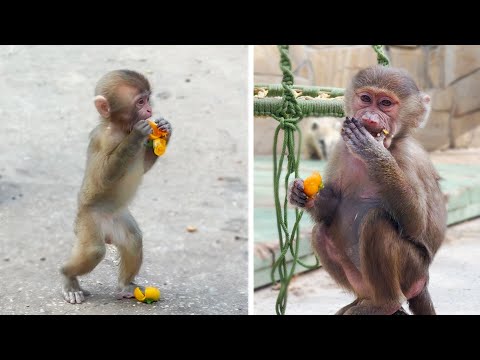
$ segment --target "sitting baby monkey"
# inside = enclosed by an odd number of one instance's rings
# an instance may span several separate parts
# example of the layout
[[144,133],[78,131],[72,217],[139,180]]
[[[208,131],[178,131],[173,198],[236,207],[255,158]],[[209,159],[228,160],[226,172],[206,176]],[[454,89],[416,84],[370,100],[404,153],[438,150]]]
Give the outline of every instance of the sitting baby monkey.
[[[63,296],[67,302],[81,304],[89,293],[80,287],[77,277],[93,270],[104,257],[106,250],[105,243],[115,245],[120,253],[119,291],[117,298],[131,298],[136,285],[132,282],[139,271],[142,261],[142,233],[128,208],[128,204],[133,198],[145,172],[151,168],[157,159],[152,148],[146,147],[148,136],[153,132],[147,120],[153,115],[150,103],[150,84],[144,76],[131,70],[117,70],[108,73],[99,80],[95,89],[95,106],[101,117],[101,123],[91,132],[84,178],[78,197],[78,210],[74,228],[77,239],[70,258],[61,269],[63,277]],[[166,120],[161,118],[154,121],[159,129],[168,133],[167,144],[172,132],[171,124]]]

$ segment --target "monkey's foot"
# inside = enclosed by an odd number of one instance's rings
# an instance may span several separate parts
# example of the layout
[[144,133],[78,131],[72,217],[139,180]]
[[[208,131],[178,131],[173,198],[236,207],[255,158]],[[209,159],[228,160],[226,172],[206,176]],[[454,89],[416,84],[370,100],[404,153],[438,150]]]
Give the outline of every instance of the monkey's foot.
[[346,311],[345,311],[344,315],[391,315],[399,311],[402,309],[401,304],[389,303],[390,304],[377,305],[373,304],[370,300],[366,299],[360,302],[356,305],[351,307]]
[[76,278],[72,279],[65,279],[62,289],[63,296],[65,300],[69,303],[74,304],[80,304],[85,301],[85,296],[89,296],[90,292],[85,290],[81,288]]
[[116,297],[117,300],[120,300],[124,298],[134,298],[134,291],[137,286],[138,288],[138,285],[134,283],[130,283],[129,285],[124,286],[120,286],[118,287],[118,291]]
[[334,314],[337,315],[344,315],[345,312],[352,307],[356,305],[360,302],[360,299],[357,298],[351,303],[343,307]]
[[402,306],[401,308],[391,315],[409,315],[404,309]]

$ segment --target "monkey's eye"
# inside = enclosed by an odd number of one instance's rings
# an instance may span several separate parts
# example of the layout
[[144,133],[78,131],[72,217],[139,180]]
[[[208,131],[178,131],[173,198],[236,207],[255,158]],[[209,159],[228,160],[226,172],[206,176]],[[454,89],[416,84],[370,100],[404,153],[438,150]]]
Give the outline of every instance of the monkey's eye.
[[139,99],[137,103],[139,105],[143,106],[145,104],[145,100],[143,99]]
[[392,105],[392,102],[389,100],[385,99],[381,101],[381,105],[388,107]]
[[361,95],[361,97],[360,97],[363,102],[369,102],[367,103],[371,102],[371,100],[369,96],[367,95]]

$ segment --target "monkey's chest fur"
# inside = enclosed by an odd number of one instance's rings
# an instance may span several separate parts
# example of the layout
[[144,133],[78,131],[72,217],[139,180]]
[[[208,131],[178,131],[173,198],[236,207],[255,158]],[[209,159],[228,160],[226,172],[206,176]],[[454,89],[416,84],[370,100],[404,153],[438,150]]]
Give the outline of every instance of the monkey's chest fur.
[[94,178],[85,178],[80,191],[79,196],[80,203],[96,209],[110,213],[118,212],[127,207],[135,195],[142,180],[144,172],[144,167],[143,162],[145,155],[145,150],[142,148],[136,155],[133,161],[128,166],[123,176],[113,183],[100,189],[96,183]]
[[372,209],[381,207],[380,199],[370,193],[364,195],[346,196],[341,199],[337,209],[336,219],[331,225],[332,241],[345,250],[346,254],[356,267],[360,269],[360,230],[366,214]]
[[127,171],[124,176],[120,179],[118,183],[112,190],[115,191],[118,198],[116,206],[121,207],[128,205],[135,195],[137,190],[141,183],[144,173],[144,167],[143,162],[145,155],[145,150],[141,149],[132,163],[127,169]]
[[[343,191],[340,197],[338,206],[336,210],[335,218],[330,227],[333,242],[345,250],[346,254],[356,267],[360,269],[360,232],[366,214],[373,209],[383,209],[380,195],[377,186],[369,178],[365,165],[360,161],[356,159],[352,159],[344,168],[347,176],[342,176],[339,180]],[[344,181],[341,179],[348,179],[348,182]]]

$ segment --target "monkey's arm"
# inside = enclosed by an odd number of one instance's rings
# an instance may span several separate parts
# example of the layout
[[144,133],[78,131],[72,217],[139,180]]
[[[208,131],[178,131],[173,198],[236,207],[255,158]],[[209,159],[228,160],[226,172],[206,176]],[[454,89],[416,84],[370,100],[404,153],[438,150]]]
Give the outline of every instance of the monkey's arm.
[[375,162],[371,162],[368,166],[369,172],[376,183],[380,185],[380,191],[384,200],[384,204],[393,217],[399,224],[406,234],[414,238],[418,238],[425,230],[427,221],[426,216],[426,205],[422,188],[414,188],[412,184],[419,184],[419,182],[408,179],[403,171],[397,163],[394,157],[391,154],[387,157],[380,157],[375,166]]
[[136,124],[131,132],[111,151],[106,156],[103,163],[103,175],[102,177],[107,184],[110,184],[120,179],[127,171],[128,167],[135,159],[135,158],[143,146],[143,143],[147,135],[151,133],[151,128],[144,119]]
[[319,191],[319,192],[314,199],[314,205],[311,210],[310,213],[314,219],[318,222],[323,222],[326,226],[330,225],[333,220],[335,216],[336,212],[340,199],[340,195],[338,191],[336,191],[333,185],[327,183],[323,189]]
[[409,179],[399,165],[391,153],[384,147],[383,143],[384,135],[380,136],[377,141],[358,121],[354,119],[351,121],[346,121],[342,131],[342,135],[348,148],[365,162],[370,176],[375,183],[379,186],[384,205],[387,210],[401,227],[406,234],[414,238],[418,238],[425,230],[427,221],[426,216],[426,207],[425,198],[421,186],[415,187],[411,184],[420,184],[416,179]]
[[153,166],[157,160],[159,158],[158,157],[154,152],[152,148],[147,148],[145,153],[144,164],[144,173],[148,172]]

